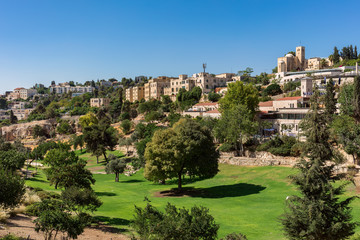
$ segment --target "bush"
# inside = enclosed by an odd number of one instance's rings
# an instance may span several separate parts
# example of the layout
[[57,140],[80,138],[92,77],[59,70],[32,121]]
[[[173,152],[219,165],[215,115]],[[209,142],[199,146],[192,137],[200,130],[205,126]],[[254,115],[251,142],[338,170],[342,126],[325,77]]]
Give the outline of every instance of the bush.
[[219,147],[219,151],[224,152],[229,152],[234,150],[233,145],[229,143],[226,142],[224,143]]
[[284,136],[281,138],[278,136],[273,139],[260,145],[255,149],[258,151],[267,151],[273,154],[273,155],[284,156],[298,156],[300,155],[301,147],[300,143],[296,146],[294,145],[298,143],[294,137]]
[[5,236],[0,238],[0,240],[21,240],[21,238],[19,237],[14,236],[16,235],[9,234]]
[[238,233],[240,234],[234,233],[232,233],[221,239],[222,240],[247,240],[247,238],[244,234]]

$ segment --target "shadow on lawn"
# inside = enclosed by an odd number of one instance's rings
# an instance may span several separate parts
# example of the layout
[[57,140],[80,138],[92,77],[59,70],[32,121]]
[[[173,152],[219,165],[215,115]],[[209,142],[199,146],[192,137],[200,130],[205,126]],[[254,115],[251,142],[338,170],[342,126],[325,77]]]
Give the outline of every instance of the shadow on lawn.
[[144,180],[134,179],[133,180],[129,180],[119,181],[122,183],[133,183],[146,182]]
[[191,197],[210,198],[240,197],[253,194],[257,194],[267,188],[259,185],[244,183],[236,183],[238,184],[227,185],[223,185],[206,188],[202,188],[184,187],[180,192],[176,189],[172,189],[167,191],[162,191],[156,194],[156,196],[161,197],[176,197],[187,196]]
[[[126,226],[130,225],[131,222],[129,220],[120,218],[114,218],[103,216],[96,216],[92,219],[96,222],[107,225],[126,225]],[[102,226],[97,227],[99,228],[103,231],[115,233],[123,232],[127,231],[127,229],[117,228],[119,227]]]
[[97,196],[116,196],[117,194],[110,192],[95,192]]
[[39,179],[35,177],[26,179],[27,181],[40,182],[47,182],[45,180]]

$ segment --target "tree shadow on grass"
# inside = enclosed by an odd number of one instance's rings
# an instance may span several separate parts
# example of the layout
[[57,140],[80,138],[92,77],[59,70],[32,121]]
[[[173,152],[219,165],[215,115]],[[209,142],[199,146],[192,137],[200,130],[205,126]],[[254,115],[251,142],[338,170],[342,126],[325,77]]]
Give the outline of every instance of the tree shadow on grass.
[[101,224],[98,228],[102,230],[103,231],[115,233],[123,232],[127,231],[127,229],[117,228],[119,227],[104,226],[104,224],[107,225],[123,225],[127,226],[130,225],[131,222],[129,220],[120,218],[114,218],[103,216],[95,216],[93,219],[93,221]]
[[173,189],[156,193],[155,192],[155,196],[160,197],[180,197],[184,196],[204,198],[217,198],[234,197],[238,197],[245,196],[253,194],[257,194],[267,188],[259,185],[244,183],[236,183],[238,184],[227,185],[223,185],[206,188],[201,188],[185,187],[180,191]]
[[47,182],[44,180],[40,179],[34,177],[32,178],[25,179],[28,181],[39,182]]
[[[197,177],[189,178],[187,177],[182,179],[182,184],[185,185],[197,182],[208,179],[206,178]],[[179,179],[176,178],[172,179],[166,180],[166,185],[171,185],[176,184],[177,186],[178,182],[178,180]]]
[[95,192],[97,196],[116,196],[117,194],[116,193],[108,192]]
[[122,183],[133,183],[146,182],[143,180],[134,179],[132,180],[127,180],[119,181]]

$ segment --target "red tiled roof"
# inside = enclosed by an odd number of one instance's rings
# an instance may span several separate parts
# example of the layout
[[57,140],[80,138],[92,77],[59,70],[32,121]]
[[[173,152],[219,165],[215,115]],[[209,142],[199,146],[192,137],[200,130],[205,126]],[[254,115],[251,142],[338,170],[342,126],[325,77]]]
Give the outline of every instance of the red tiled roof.
[[273,106],[273,101],[268,101],[266,102],[260,102],[259,105],[261,107],[269,107]]
[[20,90],[25,88],[21,87],[20,88],[16,88],[13,90]]
[[301,96],[297,96],[293,97],[286,97],[278,99],[276,101],[291,100],[298,100],[302,98]]
[[217,102],[213,103],[198,103],[193,106],[214,106],[218,104]]
[[221,113],[216,109],[208,111],[205,113]]

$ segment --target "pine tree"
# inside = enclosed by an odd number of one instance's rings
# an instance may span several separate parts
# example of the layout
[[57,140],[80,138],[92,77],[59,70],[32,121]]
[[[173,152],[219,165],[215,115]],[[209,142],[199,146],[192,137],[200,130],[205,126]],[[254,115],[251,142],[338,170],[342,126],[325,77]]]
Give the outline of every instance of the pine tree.
[[291,176],[292,181],[297,186],[300,191],[301,195],[289,197],[286,203],[287,208],[281,218],[281,222],[285,231],[285,235],[291,239],[334,240],[346,239],[353,234],[357,223],[352,222],[351,209],[348,204],[355,198],[353,197],[340,201],[338,196],[344,192],[345,183],[339,186],[333,186],[336,177],[334,174],[334,164],[328,164],[335,159],[337,155],[329,142],[329,130],[327,126],[327,121],[325,113],[320,108],[320,102],[319,91],[316,89],[312,97],[310,110],[306,117],[302,123],[302,128],[306,137],[306,141],[304,149],[304,155],[308,160],[303,159],[298,162],[296,167],[300,172],[296,175]]
[[331,79],[327,82],[326,89],[326,93],[324,101],[325,107],[325,115],[327,116],[329,121],[331,122],[334,114],[335,114],[336,110],[336,105],[337,101],[335,98],[335,92],[334,83],[332,79]]

